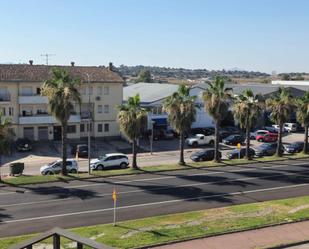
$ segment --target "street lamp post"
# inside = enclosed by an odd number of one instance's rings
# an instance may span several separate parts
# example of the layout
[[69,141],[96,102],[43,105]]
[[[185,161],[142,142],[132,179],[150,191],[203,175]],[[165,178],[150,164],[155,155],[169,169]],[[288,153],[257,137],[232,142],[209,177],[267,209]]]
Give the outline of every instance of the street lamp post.
[[154,121],[151,120],[151,131],[150,146],[150,153],[152,156],[153,152],[153,137],[154,133],[153,135],[154,132],[153,131]]
[[91,111],[90,94],[90,77],[88,73],[87,73],[88,87],[88,123],[87,127],[88,133],[88,173],[91,174],[91,169],[90,165],[91,157],[91,136],[90,132],[91,128]]

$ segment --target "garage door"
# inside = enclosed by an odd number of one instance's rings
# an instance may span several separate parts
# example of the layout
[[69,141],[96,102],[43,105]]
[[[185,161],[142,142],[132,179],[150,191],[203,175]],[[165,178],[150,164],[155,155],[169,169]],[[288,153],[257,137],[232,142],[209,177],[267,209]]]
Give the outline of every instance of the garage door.
[[48,140],[48,127],[38,127],[38,136],[39,140]]
[[34,140],[34,128],[32,127],[24,127],[24,138],[28,138],[30,140]]

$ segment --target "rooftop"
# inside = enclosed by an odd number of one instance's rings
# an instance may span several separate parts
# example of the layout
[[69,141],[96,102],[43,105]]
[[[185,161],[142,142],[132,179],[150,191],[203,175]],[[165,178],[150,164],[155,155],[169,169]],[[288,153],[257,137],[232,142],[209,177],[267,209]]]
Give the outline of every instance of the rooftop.
[[50,78],[51,78],[51,74],[52,68],[60,68],[68,70],[73,77],[80,78],[84,82],[88,82],[88,73],[90,82],[115,83],[124,83],[123,79],[116,73],[104,67],[86,66],[72,66],[50,65],[41,65],[19,64],[0,64],[0,82],[42,82]]
[[127,97],[132,97],[136,95],[137,94],[141,95],[140,96],[141,103],[147,104],[150,103],[163,99],[169,96],[173,93],[178,90],[178,85],[171,84],[155,83],[137,83],[123,88],[123,100],[125,101],[129,98]]

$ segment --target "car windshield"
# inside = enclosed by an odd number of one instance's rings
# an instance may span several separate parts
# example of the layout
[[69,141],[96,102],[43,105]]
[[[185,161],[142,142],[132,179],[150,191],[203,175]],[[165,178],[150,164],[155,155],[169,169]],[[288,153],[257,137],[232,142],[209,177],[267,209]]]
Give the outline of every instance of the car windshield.
[[47,165],[50,166],[56,163],[58,161],[54,161],[50,163]]
[[104,160],[108,157],[105,155],[101,156],[99,156],[100,161],[101,160]]

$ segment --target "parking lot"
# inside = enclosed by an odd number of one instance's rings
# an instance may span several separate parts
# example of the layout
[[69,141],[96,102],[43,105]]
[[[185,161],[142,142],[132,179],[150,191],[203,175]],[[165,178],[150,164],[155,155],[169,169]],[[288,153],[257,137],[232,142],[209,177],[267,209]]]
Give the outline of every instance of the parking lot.
[[[9,163],[14,162],[21,162],[25,163],[25,167],[24,174],[29,175],[39,174],[40,167],[53,161],[61,157],[61,143],[57,142],[49,142],[47,143],[34,143],[32,152],[15,152],[9,157],[4,157],[3,160],[2,174],[7,175],[9,172]],[[147,139],[143,139],[139,141],[140,149],[140,153],[138,157],[138,163],[140,167],[177,163],[179,158],[179,140],[175,138],[170,140],[159,140],[153,142],[153,154],[150,153],[150,141]],[[91,152],[93,158],[109,153],[118,152],[128,154],[130,161],[131,159],[131,145],[127,142],[123,140],[116,140],[112,141],[92,141]],[[283,138],[283,143],[286,144],[298,141],[303,141],[303,133],[286,133]],[[202,149],[211,148],[208,146],[201,146],[194,148],[185,145],[185,160],[190,162],[190,155],[195,152]],[[226,158],[226,154],[230,151],[236,148],[236,146],[228,146],[220,143],[220,150],[222,154],[222,158]],[[88,167],[88,160],[80,158],[78,160],[80,171],[87,171]],[[251,139],[250,143],[253,148],[263,143]],[[70,145],[68,151],[69,158],[73,157],[70,153]]]

